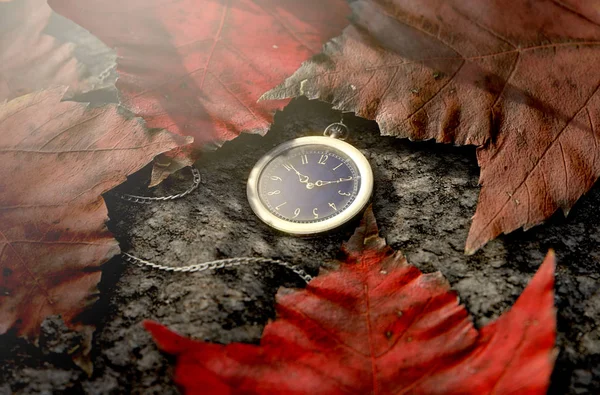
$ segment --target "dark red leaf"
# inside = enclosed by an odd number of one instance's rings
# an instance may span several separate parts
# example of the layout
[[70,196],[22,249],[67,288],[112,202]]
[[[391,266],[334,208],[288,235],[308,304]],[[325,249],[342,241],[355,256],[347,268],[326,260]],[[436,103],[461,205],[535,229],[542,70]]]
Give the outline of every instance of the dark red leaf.
[[[77,316],[97,300],[97,285],[100,280],[100,266],[120,251],[118,245],[106,227],[107,209],[101,195],[125,180],[127,175],[135,172],[152,160],[155,155],[190,142],[191,139],[161,131],[148,133],[141,119],[126,115],[123,110],[113,105],[100,108],[88,108],[86,104],[60,101],[67,88],[57,88],[20,97],[7,103],[0,103],[0,208],[0,335],[14,328],[17,334],[32,339],[37,339],[41,322],[50,315],[60,315],[67,325],[73,328],[89,331],[76,321]],[[81,349],[89,354],[89,343]]]
[[309,283],[305,290],[281,290],[277,297],[277,319],[266,326],[259,346],[236,343],[224,346],[187,339],[154,322],[144,323],[162,350],[178,356],[174,380],[188,393],[247,393],[334,394],[351,393],[410,394],[459,394],[512,393],[545,394],[555,358],[554,348],[556,324],[553,304],[554,254],[550,253],[535,276],[511,310],[478,332],[473,326],[465,309],[440,273],[423,274],[415,267],[408,264],[400,252],[395,252],[380,238],[372,212],[368,210],[362,223],[352,238],[343,247],[346,257],[339,270],[319,276]]
[[[275,86],[297,69],[304,60],[321,51],[322,43],[339,33],[347,23],[348,6],[344,0],[132,0],[124,2],[120,0],[50,0],[49,4],[58,12],[80,24],[111,46],[117,49],[119,79],[117,83],[123,105],[146,120],[149,126],[164,128],[177,133],[195,137],[195,147],[218,146],[244,132],[265,134],[272,120],[275,110],[282,108],[288,101],[256,103],[261,94]],[[158,183],[172,171],[192,163],[196,156],[194,152],[187,150],[177,153],[169,168],[155,167],[152,184]]]
[[567,212],[582,194],[588,191],[600,175],[599,147],[600,131],[600,73],[593,72],[600,61],[600,40],[599,11],[596,3],[582,0],[557,1],[553,0],[480,1],[476,0],[360,0],[353,3],[353,25],[325,46],[324,55],[305,64],[281,86],[266,94],[264,98],[275,99],[305,95],[310,98],[330,101],[338,108],[377,121],[383,134],[419,140],[434,139],[439,142],[480,145],[478,160],[481,167],[481,194],[466,245],[466,253],[472,253],[499,234],[539,224],[560,208]]

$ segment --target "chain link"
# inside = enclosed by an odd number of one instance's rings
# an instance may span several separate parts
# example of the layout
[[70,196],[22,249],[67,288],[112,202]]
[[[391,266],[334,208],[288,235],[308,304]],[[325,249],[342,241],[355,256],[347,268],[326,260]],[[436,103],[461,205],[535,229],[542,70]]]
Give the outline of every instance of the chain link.
[[311,281],[313,277],[297,266],[288,262],[267,258],[255,258],[247,257],[233,258],[211,261],[187,266],[177,267],[163,265],[148,261],[127,253],[122,253],[123,259],[129,263],[142,267],[149,267],[153,269],[170,272],[183,272],[187,273],[196,272],[226,268],[256,263],[267,264],[276,264],[291,270],[295,273],[307,283]]
[[191,171],[193,175],[193,182],[191,186],[185,191],[181,193],[172,195],[156,197],[141,196],[126,194],[122,194],[118,196],[124,200],[136,203],[147,204],[160,201],[168,201],[178,199],[184,197],[188,195],[196,189],[197,189],[201,181],[201,174],[195,167],[191,166]]
[[[299,267],[288,262],[267,258],[239,257],[212,261],[191,265],[179,267],[168,266],[159,264],[145,260],[128,253],[123,252],[121,255],[126,262],[142,267],[147,267],[158,270],[170,272],[184,272],[188,273],[205,271],[229,267],[236,267],[242,265],[257,263],[277,264],[294,272],[307,283],[314,278]],[[201,176],[198,170],[192,166],[191,169],[193,176],[193,184],[184,192],[178,194],[160,197],[152,197],[124,194],[118,195],[122,199],[133,203],[148,204],[160,201],[168,201],[178,199],[190,194],[198,187],[201,181]]]

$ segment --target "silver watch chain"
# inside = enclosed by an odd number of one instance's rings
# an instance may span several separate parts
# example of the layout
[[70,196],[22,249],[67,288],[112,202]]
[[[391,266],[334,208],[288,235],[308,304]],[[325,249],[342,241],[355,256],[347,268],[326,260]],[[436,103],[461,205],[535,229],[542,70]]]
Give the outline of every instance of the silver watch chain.
[[[238,266],[257,263],[262,264],[275,264],[286,268],[295,273],[307,283],[311,281],[313,277],[296,265],[284,261],[268,258],[246,257],[232,258],[210,261],[202,263],[179,267],[168,266],[148,261],[128,253],[123,252],[121,255],[124,261],[141,267],[145,267],[157,270],[176,273],[183,272],[190,273]],[[175,200],[185,197],[197,189],[201,182],[201,177],[200,173],[195,167],[190,166],[193,176],[193,183],[187,190],[181,193],[167,196],[157,197],[140,196],[127,194],[120,194],[119,197],[124,200],[135,203],[146,204],[150,204],[154,202]]]

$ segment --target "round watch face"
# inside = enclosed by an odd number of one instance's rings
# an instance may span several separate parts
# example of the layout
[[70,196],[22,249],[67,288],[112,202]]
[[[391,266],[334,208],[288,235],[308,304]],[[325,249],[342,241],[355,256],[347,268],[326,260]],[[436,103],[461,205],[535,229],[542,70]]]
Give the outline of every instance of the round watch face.
[[362,210],[370,198],[373,182],[372,171],[365,157],[354,147],[342,141],[327,137],[305,137],[290,141],[279,146],[264,156],[255,166],[248,180],[248,197],[252,208],[259,218],[274,228],[293,234],[313,234],[327,231],[341,225],[351,219]]

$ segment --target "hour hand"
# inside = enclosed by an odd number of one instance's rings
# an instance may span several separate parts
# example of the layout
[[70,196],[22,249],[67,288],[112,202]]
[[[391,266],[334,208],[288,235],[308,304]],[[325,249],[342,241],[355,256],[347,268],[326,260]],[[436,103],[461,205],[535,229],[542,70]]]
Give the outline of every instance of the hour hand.
[[290,164],[289,166],[293,169],[298,176],[301,183],[308,183],[309,181],[309,177],[300,173],[295,167]]

